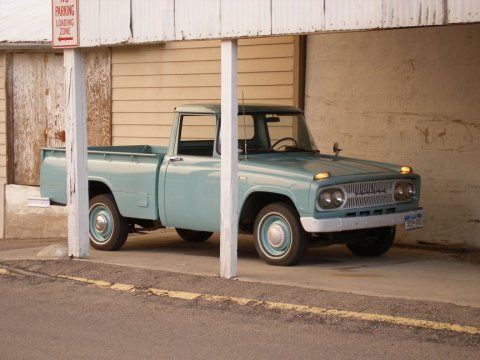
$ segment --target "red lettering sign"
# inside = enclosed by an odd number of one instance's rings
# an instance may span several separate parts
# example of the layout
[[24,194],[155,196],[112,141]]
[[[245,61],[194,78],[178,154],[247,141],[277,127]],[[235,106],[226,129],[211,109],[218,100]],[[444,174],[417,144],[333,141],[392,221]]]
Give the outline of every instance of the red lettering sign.
[[77,47],[79,46],[78,15],[78,0],[52,0],[52,47],[57,48],[66,48]]

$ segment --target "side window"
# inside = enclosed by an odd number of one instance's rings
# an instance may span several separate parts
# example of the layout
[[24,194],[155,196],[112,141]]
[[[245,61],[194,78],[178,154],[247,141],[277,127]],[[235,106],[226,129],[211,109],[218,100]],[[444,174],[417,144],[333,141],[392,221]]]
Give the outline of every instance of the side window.
[[207,156],[213,156],[213,152],[216,133],[216,119],[215,115],[208,114],[206,115],[182,115],[181,120],[177,154],[180,155]]

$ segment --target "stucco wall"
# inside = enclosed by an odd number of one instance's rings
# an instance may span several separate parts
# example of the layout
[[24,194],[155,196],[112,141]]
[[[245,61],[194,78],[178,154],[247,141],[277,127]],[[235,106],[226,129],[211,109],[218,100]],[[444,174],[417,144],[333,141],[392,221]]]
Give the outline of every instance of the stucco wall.
[[6,82],[5,77],[6,73],[5,68],[5,54],[0,51],[0,238],[4,238],[4,198],[5,194],[6,172],[6,95],[5,88]]
[[428,221],[424,229],[407,233],[401,230],[399,238],[404,242],[413,243],[423,242],[437,244],[480,247],[480,24],[367,32],[327,34],[309,36],[307,43],[306,92],[306,113],[321,151],[330,153],[334,141],[338,141],[343,149],[342,155],[413,165],[415,171],[422,175],[422,206],[426,208]]

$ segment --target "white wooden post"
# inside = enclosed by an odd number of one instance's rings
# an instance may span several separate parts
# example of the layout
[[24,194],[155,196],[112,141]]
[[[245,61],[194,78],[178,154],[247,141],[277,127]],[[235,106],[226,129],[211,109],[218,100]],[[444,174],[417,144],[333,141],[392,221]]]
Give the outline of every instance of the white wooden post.
[[221,47],[221,154],[221,225],[220,248],[220,276],[228,279],[237,276],[237,243],[238,229],[237,200],[238,186],[237,172],[238,150],[237,117],[238,113],[237,94],[237,40],[221,40]]
[[86,107],[86,94],[85,90],[84,61],[83,52],[79,49],[64,49],[65,89],[66,106],[65,110],[66,144],[67,182],[68,222],[68,255],[76,257],[85,257],[89,255],[88,209],[87,140]]

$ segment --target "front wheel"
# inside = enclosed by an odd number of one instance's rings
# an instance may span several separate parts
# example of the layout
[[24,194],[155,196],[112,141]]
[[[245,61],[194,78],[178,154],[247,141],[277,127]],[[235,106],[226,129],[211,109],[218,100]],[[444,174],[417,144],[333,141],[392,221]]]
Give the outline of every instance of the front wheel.
[[360,242],[351,243],[346,245],[348,248],[354,255],[368,257],[377,257],[382,255],[386,253],[390,248],[393,244],[395,236],[395,226],[390,227],[385,227],[373,229],[369,230],[364,240],[363,238]]
[[273,265],[286,266],[295,265],[303,258],[308,246],[308,238],[300,223],[299,218],[295,210],[290,205],[283,203],[275,203],[265,206],[256,217],[254,228],[255,238],[255,245],[258,255],[269,264]]
[[91,198],[89,204],[89,237],[91,246],[99,250],[105,250],[107,251],[116,250],[122,247],[126,240],[128,235],[129,226],[128,222],[119,212],[112,194],[102,194]]

